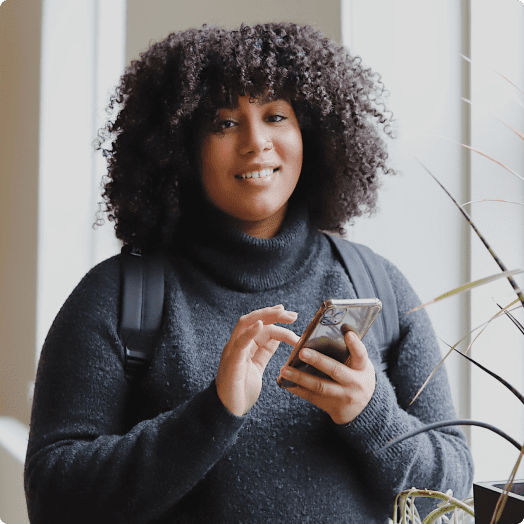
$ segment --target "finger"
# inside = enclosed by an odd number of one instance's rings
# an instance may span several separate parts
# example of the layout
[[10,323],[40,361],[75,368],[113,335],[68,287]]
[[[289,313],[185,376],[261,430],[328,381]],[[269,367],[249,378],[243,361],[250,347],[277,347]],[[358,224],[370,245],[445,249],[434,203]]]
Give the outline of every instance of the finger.
[[315,405],[320,408],[322,403],[322,397],[318,394],[308,389],[298,385],[293,387],[287,388],[289,392],[290,392],[299,397]]
[[253,362],[259,365],[263,371],[272,357],[279,347],[280,342],[285,342],[293,346],[298,343],[299,337],[294,333],[288,329],[278,326],[266,326],[264,331],[257,337],[250,356]]
[[317,405],[322,398],[336,396],[340,389],[339,385],[327,379],[318,377],[304,371],[285,366],[281,370],[281,377],[287,380],[294,382],[299,388],[289,388],[294,391],[296,389],[301,390],[300,392],[296,392],[297,395]]
[[286,328],[279,326],[270,326],[268,329],[268,333],[271,339],[281,342],[285,342],[291,346],[295,346],[301,338],[290,330]]
[[232,332],[231,338],[233,338],[253,326],[258,320],[262,320],[263,316],[271,312],[275,313],[282,310],[284,306],[278,305],[277,306],[269,307],[253,311],[244,315],[240,317]]
[[262,320],[257,320],[254,324],[248,327],[244,331],[240,333],[235,337],[232,336],[231,343],[232,349],[239,350],[247,349],[251,342],[253,342],[256,336],[262,332],[264,326]]
[[356,370],[361,370],[365,369],[367,364],[368,358],[368,354],[367,350],[365,346],[359,338],[357,334],[351,331],[349,331],[345,334],[344,339],[347,347],[350,353],[351,357],[349,364],[349,368]]
[[351,381],[351,374],[349,368],[345,365],[332,358],[310,348],[303,348],[300,352],[300,359],[307,364],[309,364],[318,370],[326,374],[337,383],[345,385],[349,384]]
[[242,316],[239,320],[238,324],[242,326],[247,326],[251,325],[258,320],[262,320],[265,325],[273,324],[277,322],[282,323],[292,323],[296,321],[298,314],[292,311],[287,311],[281,304],[276,306],[259,309]]

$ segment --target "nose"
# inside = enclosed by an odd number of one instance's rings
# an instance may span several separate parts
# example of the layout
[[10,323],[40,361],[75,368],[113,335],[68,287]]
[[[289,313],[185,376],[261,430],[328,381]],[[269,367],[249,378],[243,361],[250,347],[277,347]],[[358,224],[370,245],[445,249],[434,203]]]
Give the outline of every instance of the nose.
[[258,154],[266,150],[270,150],[273,146],[270,131],[264,124],[263,122],[251,122],[246,123],[241,134],[242,141],[241,139],[240,153],[244,155],[253,153]]

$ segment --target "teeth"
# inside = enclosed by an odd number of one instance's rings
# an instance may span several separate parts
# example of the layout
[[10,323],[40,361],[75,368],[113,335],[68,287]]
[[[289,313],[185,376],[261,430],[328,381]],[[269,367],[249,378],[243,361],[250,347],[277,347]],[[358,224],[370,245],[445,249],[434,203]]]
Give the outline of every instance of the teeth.
[[237,175],[237,178],[245,179],[248,178],[264,178],[268,176],[277,170],[269,169],[264,169],[258,172],[250,172],[239,175]]

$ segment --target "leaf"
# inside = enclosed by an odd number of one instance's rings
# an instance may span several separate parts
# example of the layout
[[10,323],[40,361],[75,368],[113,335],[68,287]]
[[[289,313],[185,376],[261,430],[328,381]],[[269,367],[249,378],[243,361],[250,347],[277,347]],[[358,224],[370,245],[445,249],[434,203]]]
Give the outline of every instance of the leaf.
[[[446,193],[458,208],[480,239],[503,272],[508,270],[501,260],[495,253],[491,247],[475,225],[469,215],[442,184],[419,160],[419,162],[426,171]],[[510,276],[507,276],[508,280],[518,296],[524,307],[524,295],[517,285],[514,279]]]
[[[438,369],[452,352],[460,343],[471,335],[475,331],[482,328],[482,330],[478,333],[474,339],[468,346],[468,347],[464,353],[459,352],[464,355],[467,354],[472,345],[492,321],[497,318],[501,317],[504,311],[513,305],[520,301],[516,299],[511,303],[502,311],[498,312],[489,319],[489,320],[473,329],[452,346],[450,351],[444,356],[439,364],[435,367],[410,403],[410,406],[418,398],[425,388],[431,379]],[[450,346],[446,342],[442,341],[447,345]]]
[[[520,138],[524,141],[524,134],[514,128],[499,118],[492,112],[485,108],[483,109],[485,109],[495,118],[500,122],[507,127],[512,131]],[[463,98],[462,99],[463,101],[470,104],[471,105],[479,105],[477,104],[472,104],[474,103],[470,100]]]
[[[482,326],[482,331],[477,334],[474,340],[470,343],[468,347],[464,353],[467,354],[475,341],[482,333],[487,327],[491,321],[497,318],[501,317],[502,313],[506,312],[509,308],[517,303],[519,303],[519,299],[517,298],[506,307],[501,310],[503,311],[498,312],[494,315],[485,323],[479,326],[470,332],[471,333],[477,329],[480,329]],[[512,309],[517,309],[523,306],[520,303],[519,306]]]
[[518,274],[523,273],[524,269],[515,269],[510,271],[506,271],[499,273],[465,284],[447,292],[439,296],[424,304],[418,306],[405,313],[407,314],[411,313],[444,299],[470,290],[474,288],[491,282],[501,278],[506,278]]
[[[513,86],[522,93],[524,94],[524,90],[523,92],[517,85],[500,73],[499,74],[496,70],[489,68],[492,71],[501,77]],[[471,59],[462,54],[461,53],[461,57],[470,63],[473,63]]]
[[520,400],[523,405],[524,403],[524,396],[515,388],[508,382],[495,373],[488,369],[465,354],[453,347],[450,348],[454,350],[475,365],[493,377],[501,383],[508,389]]
[[523,177],[511,169],[501,162],[488,155],[488,154],[469,146],[442,136],[436,135],[440,138],[456,144],[468,149],[481,155],[487,158],[500,166],[524,182],[524,177]]
[[481,330],[470,343],[467,348],[464,354],[468,353],[472,346],[488,326],[491,321],[495,318],[499,317],[501,313],[496,313],[498,314],[492,317],[491,317],[489,321],[488,321],[483,325]]
[[523,140],[524,140],[524,134],[519,131],[515,129],[510,125],[502,121],[501,122],[516,134]]
[[461,204],[461,207],[471,204],[475,203],[486,202],[499,202],[512,204],[516,204],[524,207],[524,203],[517,202],[513,201],[509,201],[500,199],[480,199],[482,200],[471,201]]
[[452,348],[442,359],[440,363],[435,367],[414,397],[410,403],[411,406],[420,395],[423,391],[431,379],[446,359],[452,352],[454,348]]
[[497,302],[495,302],[499,307],[510,319],[517,327],[520,331],[520,332],[524,334],[524,326],[512,315],[508,312],[506,308],[502,308]]

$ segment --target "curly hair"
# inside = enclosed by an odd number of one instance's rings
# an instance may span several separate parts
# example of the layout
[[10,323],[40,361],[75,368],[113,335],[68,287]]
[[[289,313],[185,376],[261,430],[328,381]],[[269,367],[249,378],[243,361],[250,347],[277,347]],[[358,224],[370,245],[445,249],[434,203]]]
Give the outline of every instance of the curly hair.
[[196,186],[200,186],[198,164],[199,132],[216,119],[219,107],[233,107],[240,96],[283,98],[292,104],[300,126],[304,147],[303,169],[293,197],[306,202],[312,222],[317,228],[333,231],[341,230],[349,219],[374,210],[376,206],[379,172],[394,172],[386,166],[387,154],[384,134],[392,136],[391,117],[383,101],[385,91],[379,75],[361,65],[361,60],[311,27],[287,23],[269,23],[250,27],[243,24],[237,31],[211,26],[174,33],[154,44],[126,69],[108,107],[108,112],[118,112],[98,133],[97,147],[108,160],[108,175],[104,177],[103,194],[108,218],[115,223],[116,236],[124,242],[143,249],[168,248]]

